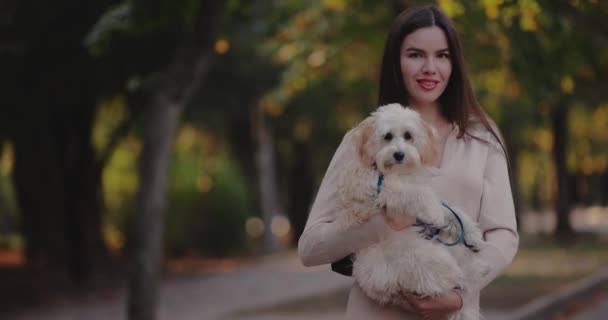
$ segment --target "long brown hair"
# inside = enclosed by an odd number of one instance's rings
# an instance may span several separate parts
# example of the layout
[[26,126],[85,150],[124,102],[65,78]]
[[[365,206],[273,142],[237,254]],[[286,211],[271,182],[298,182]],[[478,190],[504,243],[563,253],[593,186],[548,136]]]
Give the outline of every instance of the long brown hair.
[[441,9],[434,5],[423,5],[409,8],[397,16],[393,22],[386,41],[383,57],[380,76],[379,105],[385,105],[391,103],[399,103],[407,106],[408,94],[404,84],[400,64],[401,45],[406,36],[420,28],[436,26],[442,29],[447,39],[452,67],[452,71],[446,89],[439,98],[440,106],[442,115],[450,122],[456,123],[460,130],[458,138],[462,137],[466,134],[471,136],[467,130],[472,123],[479,122],[492,134],[501,145],[508,161],[506,146],[499,132],[476,99],[466,67],[460,41],[452,21]]

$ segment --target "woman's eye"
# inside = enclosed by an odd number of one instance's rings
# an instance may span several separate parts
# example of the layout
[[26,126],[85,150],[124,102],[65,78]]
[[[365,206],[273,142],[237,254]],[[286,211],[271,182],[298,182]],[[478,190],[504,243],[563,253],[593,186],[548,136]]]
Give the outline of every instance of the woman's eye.
[[388,133],[384,136],[384,140],[389,141],[391,141],[393,137],[392,133],[388,132],[390,133]]
[[439,54],[440,59],[441,58],[444,58],[449,59],[450,57],[451,56],[447,53],[441,53],[443,54]]
[[412,139],[412,135],[408,132],[405,132],[404,137],[406,140],[410,140]]
[[417,53],[412,53],[408,54],[408,57],[411,58],[416,58],[421,57],[421,54],[416,52]]

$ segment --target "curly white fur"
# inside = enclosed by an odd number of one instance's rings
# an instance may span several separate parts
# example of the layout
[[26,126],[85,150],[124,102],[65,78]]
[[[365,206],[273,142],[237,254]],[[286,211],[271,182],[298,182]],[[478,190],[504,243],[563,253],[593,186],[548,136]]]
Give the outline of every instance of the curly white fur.
[[[344,164],[340,179],[337,222],[342,230],[359,225],[384,208],[389,216],[396,220],[405,217],[413,217],[442,229],[441,238],[447,241],[454,241],[460,234],[460,226],[452,213],[443,208],[428,183],[424,167],[436,158],[435,134],[432,128],[424,123],[417,112],[397,104],[390,104],[379,108],[361,123],[353,132],[356,138],[359,157]],[[353,276],[365,293],[372,299],[381,304],[399,305],[406,302],[400,292],[410,292],[424,296],[435,296],[457,287],[465,291],[475,286],[477,279],[490,271],[488,265],[479,259],[477,254],[463,245],[448,247],[434,240],[427,240],[420,233],[418,228],[407,228],[401,231],[392,231],[382,237],[381,241],[356,253],[353,265]],[[476,250],[481,250],[484,243],[480,229],[467,215],[459,214],[464,224],[466,243]],[[480,318],[478,305],[465,301],[462,309],[449,320],[474,320]],[[381,191],[377,194],[377,182],[380,172],[385,176]]]

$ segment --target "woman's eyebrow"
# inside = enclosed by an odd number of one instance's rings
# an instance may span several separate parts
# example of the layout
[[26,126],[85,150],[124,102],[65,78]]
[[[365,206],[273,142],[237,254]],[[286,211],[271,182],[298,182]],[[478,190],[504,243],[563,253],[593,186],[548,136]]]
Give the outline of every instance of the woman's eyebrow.
[[421,49],[414,47],[407,47],[405,51],[412,51],[416,52],[425,53],[425,51]]
[[[425,53],[426,51],[422,49],[414,47],[408,47],[404,50],[407,51],[411,51],[416,52]],[[449,53],[449,48],[444,48],[436,51],[436,53],[442,53],[446,52]]]

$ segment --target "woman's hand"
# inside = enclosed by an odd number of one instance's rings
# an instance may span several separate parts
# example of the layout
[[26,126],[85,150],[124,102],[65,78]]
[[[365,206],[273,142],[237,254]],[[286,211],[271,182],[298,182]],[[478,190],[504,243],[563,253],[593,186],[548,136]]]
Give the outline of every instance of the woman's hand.
[[436,297],[422,297],[414,295],[410,293],[402,293],[403,296],[417,313],[423,316],[425,320],[443,319],[447,316],[461,309],[463,304],[462,296],[455,290],[451,290]]
[[411,226],[416,223],[416,219],[412,217],[393,217],[387,213],[386,208],[382,208],[381,211],[381,215],[383,216],[384,220],[388,226],[392,229],[396,231],[399,231]]

